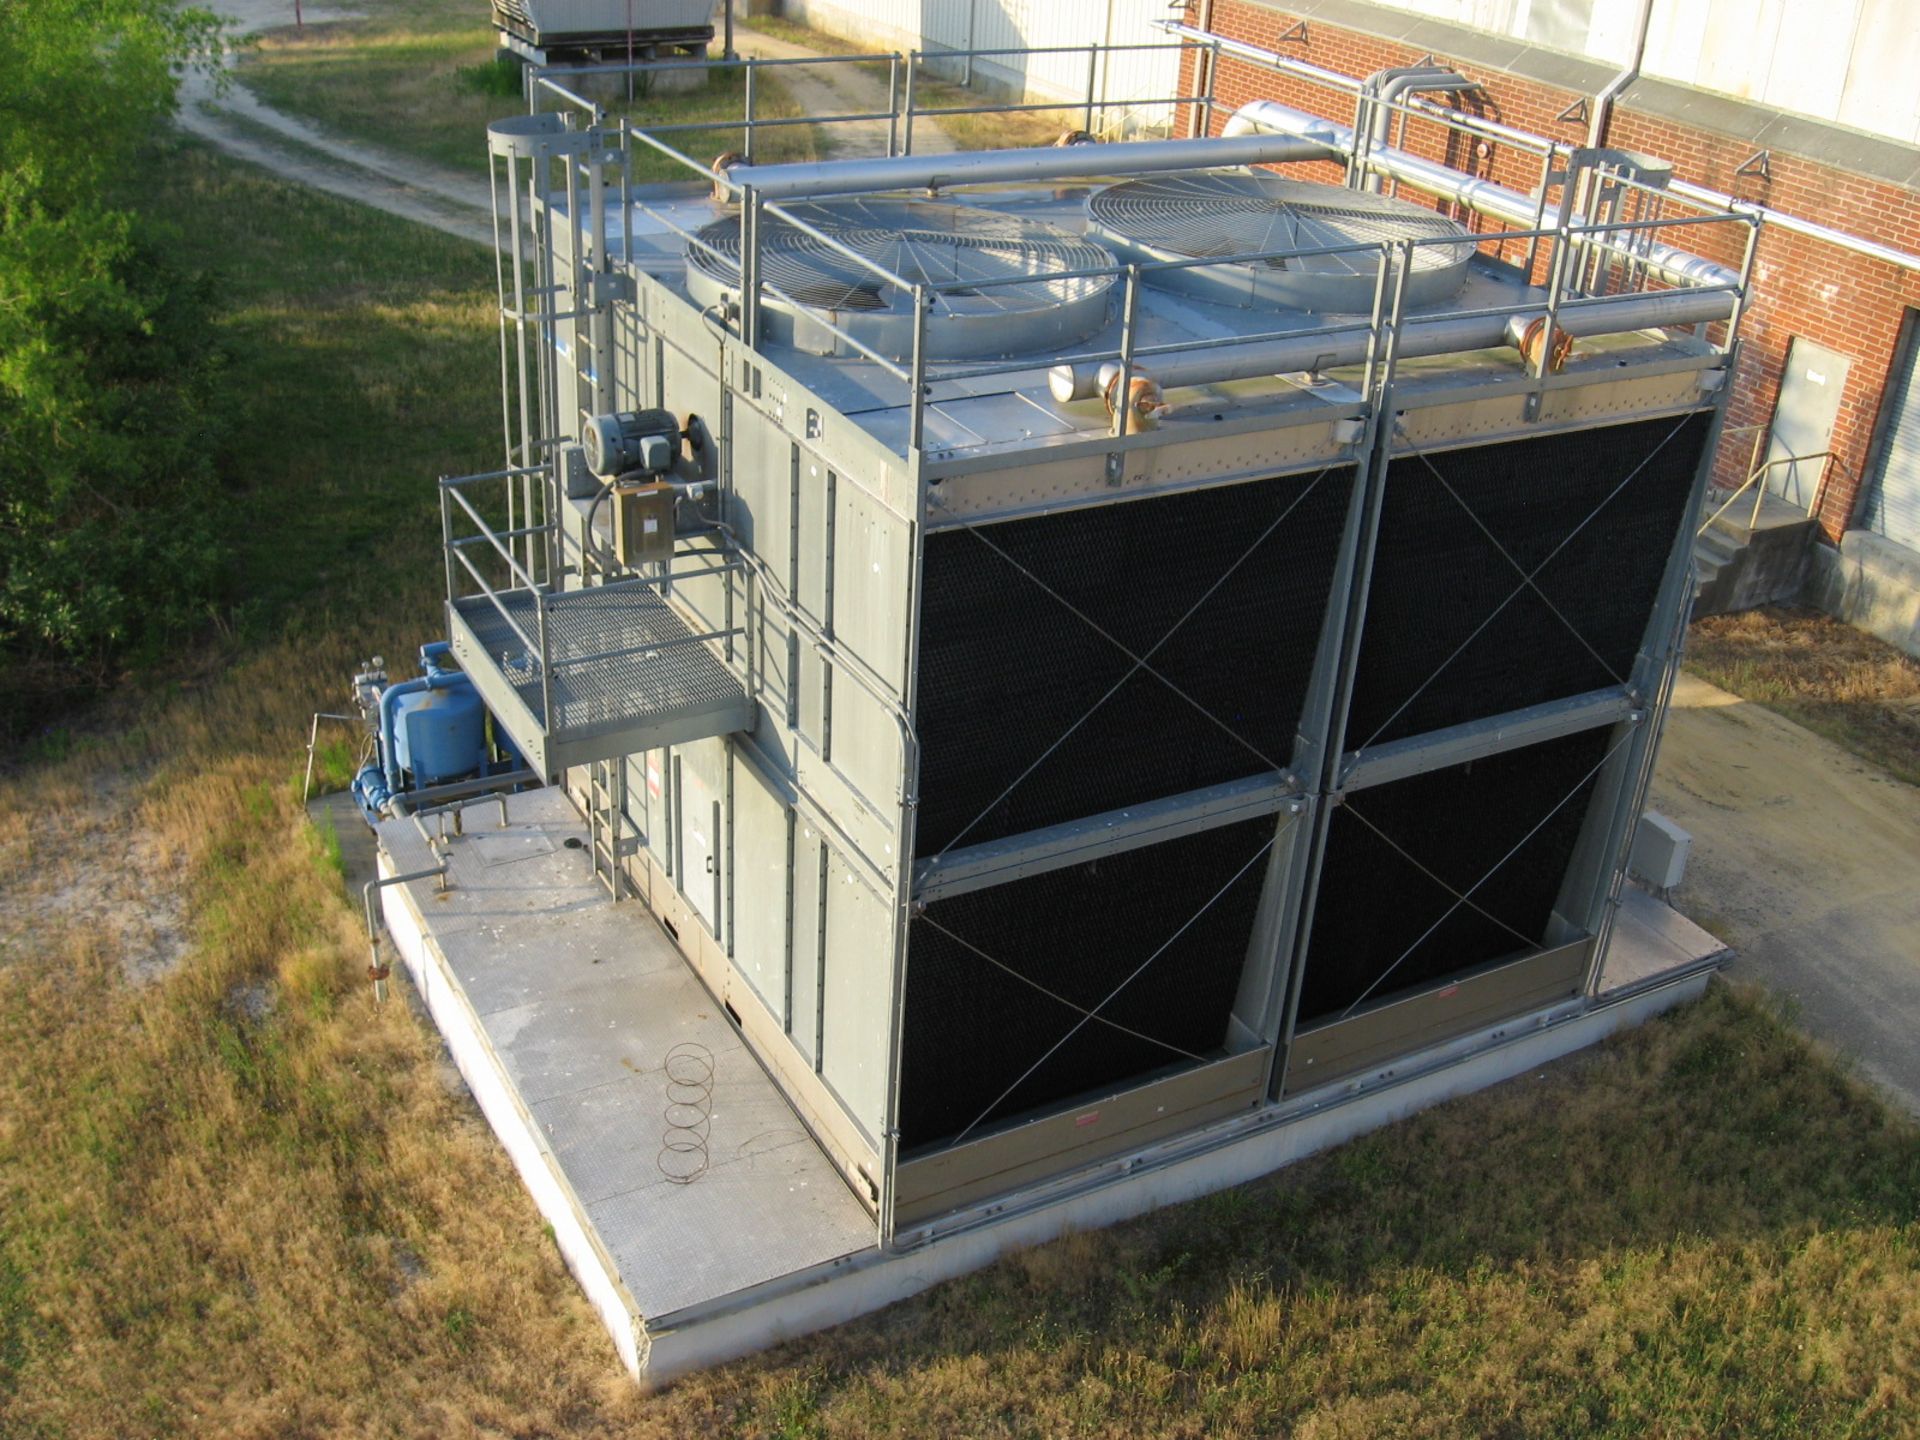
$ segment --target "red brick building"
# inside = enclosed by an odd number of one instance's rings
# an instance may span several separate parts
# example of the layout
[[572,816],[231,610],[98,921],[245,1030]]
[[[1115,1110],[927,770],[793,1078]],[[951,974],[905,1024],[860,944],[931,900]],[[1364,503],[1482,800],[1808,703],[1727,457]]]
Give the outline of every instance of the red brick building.
[[[1805,342],[1796,365],[1813,384],[1839,384],[1829,446],[1834,456],[1807,494],[1826,544],[1813,567],[1813,587],[1831,607],[1910,648],[1920,645],[1920,389],[1912,355],[1920,271],[1770,223],[1762,229],[1755,270],[1756,299],[1743,322],[1744,349],[1720,460],[1721,483],[1738,484],[1775,414],[1793,343]],[[1619,92],[1602,143],[1672,162],[1676,178],[1920,256],[1920,147],[1644,75]],[[1591,108],[1621,67],[1360,0],[1190,0],[1187,24],[1354,77],[1426,61],[1452,67],[1482,86],[1454,104],[1568,146],[1588,143]],[[1352,98],[1246,58],[1223,54],[1211,79],[1215,132],[1248,100],[1271,99],[1350,124]],[[1540,157],[1496,140],[1471,143],[1434,121],[1414,118],[1396,145],[1526,193],[1540,181]],[[1836,561],[1844,538],[1851,570],[1860,570],[1860,550],[1893,588],[1848,600]],[[1725,227],[1702,227],[1684,243],[1737,268],[1741,257],[1706,237]],[[1188,94],[1206,90],[1203,62],[1191,54],[1185,62]],[[1310,178],[1339,179],[1335,166],[1298,167]]]

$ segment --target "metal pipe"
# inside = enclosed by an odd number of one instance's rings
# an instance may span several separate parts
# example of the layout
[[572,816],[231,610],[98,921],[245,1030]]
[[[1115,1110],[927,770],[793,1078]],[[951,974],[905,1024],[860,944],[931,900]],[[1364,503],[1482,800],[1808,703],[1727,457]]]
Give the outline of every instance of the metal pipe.
[[1381,190],[1381,177],[1376,171],[1364,168],[1365,161],[1374,153],[1390,151],[1391,127],[1396,107],[1402,95],[1418,92],[1454,92],[1474,88],[1473,83],[1457,72],[1438,67],[1420,67],[1391,75],[1378,88],[1373,96],[1369,113],[1370,139],[1363,159],[1363,187],[1374,194]]
[[1653,0],[1639,0],[1634,33],[1625,67],[1614,76],[1595,98],[1588,133],[1588,147],[1600,149],[1606,142],[1611,115],[1617,97],[1639,77],[1648,37]]
[[[1305,337],[1161,353],[1137,368],[1137,373],[1148,374],[1165,389],[1333,367],[1364,362],[1373,337],[1373,328],[1363,321],[1343,330]],[[1728,290],[1666,291],[1615,297],[1562,310],[1555,328],[1569,335],[1588,336],[1725,320],[1732,312],[1735,296]],[[1498,312],[1405,322],[1395,353],[1406,359],[1510,345],[1508,327],[1513,321],[1530,322],[1546,311]],[[1056,365],[1049,373],[1050,391],[1059,404],[1093,398],[1116,371],[1113,360]]]
[[1301,133],[1241,133],[1234,139],[1208,138],[969,152],[941,155],[908,155],[734,168],[728,178],[767,200],[880,191],[930,189],[995,182],[1040,182],[1113,175],[1338,159],[1346,152],[1325,140]]
[[[1667,189],[1688,199],[1764,219],[1767,223],[1907,270],[1920,271],[1920,256],[1826,225],[1676,177],[1669,181]],[[1155,25],[1170,34],[1210,46],[1219,53],[1350,93],[1359,90],[1359,80],[1244,42],[1213,34],[1207,29],[1162,20]],[[1564,153],[1568,147],[1548,137],[1416,98],[1408,106],[1462,130],[1489,136],[1549,156]]]
[[[1455,201],[1485,215],[1519,227],[1532,225],[1539,205],[1535,198],[1403,151],[1383,147],[1367,156],[1372,167],[1423,193]],[[1225,128],[1226,135],[1241,136],[1262,132],[1312,141],[1350,155],[1357,141],[1351,128],[1271,100],[1256,100],[1238,109]],[[1703,257],[1656,242],[1635,250],[1633,258],[1670,283],[1739,286],[1739,273]],[[1577,229],[1590,223],[1583,216],[1568,216],[1568,226]]]

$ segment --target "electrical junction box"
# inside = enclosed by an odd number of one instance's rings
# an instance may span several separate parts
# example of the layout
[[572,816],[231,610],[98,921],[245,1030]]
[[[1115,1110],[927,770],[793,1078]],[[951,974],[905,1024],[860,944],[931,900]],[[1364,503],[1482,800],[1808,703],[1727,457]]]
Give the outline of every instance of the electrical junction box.
[[1657,892],[1664,894],[1681,883],[1690,853],[1691,835],[1670,819],[1656,812],[1648,811],[1642,815],[1636,827],[1629,860],[1629,871]]
[[577,445],[563,446],[560,452],[560,462],[565,494],[569,499],[590,499],[599,489],[600,483],[589,467],[584,449]]
[[675,541],[674,513],[675,493],[672,485],[664,482],[616,485],[611,496],[614,512],[614,549],[620,563],[628,566],[650,562],[668,563],[672,559]]

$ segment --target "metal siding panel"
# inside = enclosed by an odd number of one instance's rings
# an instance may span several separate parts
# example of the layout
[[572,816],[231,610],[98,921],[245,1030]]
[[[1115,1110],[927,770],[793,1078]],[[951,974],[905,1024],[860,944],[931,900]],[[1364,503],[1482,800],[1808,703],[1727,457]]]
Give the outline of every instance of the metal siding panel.
[[1897,382],[1887,390],[1887,402],[1891,407],[1889,426],[1876,472],[1871,482],[1864,520],[1866,528],[1906,546],[1920,550],[1920,385],[1915,385],[1916,355],[1920,350],[1910,339]]
[[786,586],[791,585],[792,476],[793,445],[771,422],[745,405],[735,406],[734,463],[732,467],[732,495],[727,519],[739,532],[743,546],[751,550]]
[[829,852],[826,904],[826,972],[823,999],[821,1072],[869,1137],[878,1136],[883,1128],[887,1081],[887,1051],[891,998],[888,981],[893,937],[888,911],[838,856]]
[[821,833],[801,817],[795,819],[793,891],[791,913],[791,956],[789,988],[792,1009],[787,1025],[794,1045],[817,1072],[819,1065],[819,1035],[821,963],[821,928],[823,912],[822,868],[824,863],[824,845]]
[[1841,124],[1907,140],[1913,140],[1920,125],[1920,111],[1912,78],[1920,69],[1920,27],[1914,24],[1912,0],[1864,0],[1853,37],[1852,52],[1836,118]]
[[735,755],[734,760],[734,963],[745,980],[783,1023],[788,1013],[787,968],[789,882],[789,811],[781,798],[768,788],[756,769]]

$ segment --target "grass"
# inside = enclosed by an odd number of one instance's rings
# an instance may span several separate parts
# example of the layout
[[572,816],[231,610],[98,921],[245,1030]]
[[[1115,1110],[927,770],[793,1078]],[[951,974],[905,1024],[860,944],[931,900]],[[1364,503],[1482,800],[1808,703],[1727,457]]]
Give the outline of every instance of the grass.
[[[916,130],[930,123],[945,131],[959,150],[1052,145],[1064,131],[1081,128],[1085,117],[1081,106],[1067,106],[1007,115],[962,115],[916,118]],[[776,16],[756,16],[738,26],[820,53],[842,55],[872,53],[872,47],[859,46],[836,35]],[[993,102],[996,97],[987,91],[963,87],[922,68],[915,79],[915,110],[964,108]],[[890,72],[884,62],[866,62],[854,67],[885,83]]]
[[[1755,999],[1730,987],[1560,1066],[1439,1108],[1259,1182],[1118,1227],[1034,1248],[873,1316],[644,1397],[634,1392],[503,1155],[408,1007],[371,1003],[362,937],[329,845],[295,803],[304,725],[366,652],[402,654],[436,622],[432,474],[490,459],[496,361],[483,260],[469,247],[277,182],[189,147],[155,165],[154,202],[179,223],[182,248],[226,277],[226,338],[257,397],[234,477],[237,618],[159,685],[82,716],[0,774],[0,1434],[11,1440],[104,1436],[1197,1436],[1895,1436],[1915,1434],[1920,1385],[1920,1137]],[[111,885],[182,911],[192,946],[178,968],[144,987],[126,981],[122,934],[56,901]]]
[[[481,0],[388,0],[370,17],[264,31],[239,68],[239,80],[267,103],[347,137],[409,154],[456,171],[483,172],[488,162],[482,134],[488,121],[526,111],[519,66],[495,60],[496,38]],[[742,132],[733,124],[744,111],[743,78],[736,72],[712,74],[703,87],[688,93],[626,99],[623,93],[600,97],[610,113],[628,115],[638,124],[711,122],[712,130],[663,137],[699,160],[740,147]],[[821,154],[818,127],[807,125],[768,130],[759,148],[768,160],[808,160]],[[756,81],[755,113],[770,118],[797,117],[801,112],[774,75]],[[635,149],[635,180],[689,179],[683,166],[645,149]]]
[[1809,608],[1767,607],[1733,614],[1697,620],[1690,631],[1687,669],[1746,700],[1758,702],[1912,784],[1920,784],[1920,663],[1885,642]]

